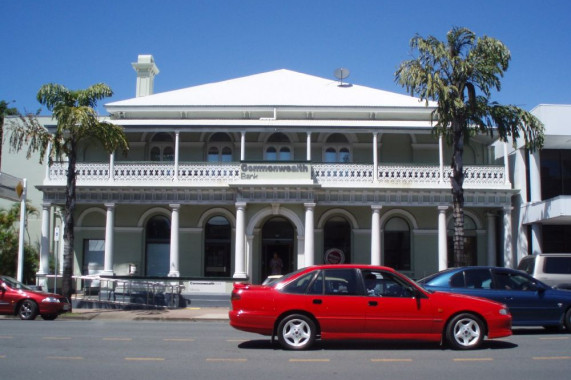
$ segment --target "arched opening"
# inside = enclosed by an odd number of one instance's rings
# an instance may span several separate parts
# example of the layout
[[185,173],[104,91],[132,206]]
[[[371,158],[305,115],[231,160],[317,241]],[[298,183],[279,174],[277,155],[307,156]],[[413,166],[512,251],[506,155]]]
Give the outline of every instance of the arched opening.
[[216,216],[209,219],[205,226],[204,250],[205,254],[204,265],[204,273],[206,277],[230,277],[231,273],[231,227],[229,222],[224,216]]
[[[324,256],[324,263],[330,263],[340,261],[339,263],[351,263],[351,226],[345,218],[338,216],[328,219],[324,226]],[[332,253],[335,249],[335,257],[328,261],[327,255]]]
[[146,275],[152,277],[163,277],[167,276],[169,272],[170,252],[170,237],[171,227],[170,220],[166,217],[161,215],[157,215],[148,220],[146,227],[146,249],[145,272]]
[[208,143],[207,154],[207,162],[231,162],[233,150],[232,149],[232,139],[227,133],[218,132],[213,134],[210,138]]
[[383,231],[384,235],[383,241],[384,243],[384,265],[388,266],[400,271],[411,271],[411,238],[410,227],[406,220],[400,217],[392,217],[386,223]]
[[290,221],[281,217],[274,217],[267,221],[262,228],[262,267],[261,269],[262,279],[265,279],[270,273],[279,271],[272,265],[272,259],[276,256],[281,260],[282,266],[279,274],[285,274],[293,271],[296,265],[294,257],[294,227]]

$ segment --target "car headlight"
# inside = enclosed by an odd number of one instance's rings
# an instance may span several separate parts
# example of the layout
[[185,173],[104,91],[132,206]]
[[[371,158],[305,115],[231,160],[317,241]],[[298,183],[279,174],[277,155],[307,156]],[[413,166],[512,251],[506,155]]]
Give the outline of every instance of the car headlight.
[[54,297],[47,297],[42,300],[43,303],[58,303],[61,301],[58,298]]

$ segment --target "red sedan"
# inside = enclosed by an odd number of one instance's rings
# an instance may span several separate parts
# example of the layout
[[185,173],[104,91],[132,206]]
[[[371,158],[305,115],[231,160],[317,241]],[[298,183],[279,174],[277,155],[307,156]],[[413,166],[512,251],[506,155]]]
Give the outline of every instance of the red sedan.
[[0,276],[0,314],[17,315],[24,320],[32,320],[36,318],[39,313],[44,320],[54,320],[61,314],[71,310],[71,306],[68,299],[57,294],[36,291],[12,278],[7,276]]
[[229,313],[230,325],[237,329],[277,338],[283,348],[297,350],[305,349],[311,346],[318,337],[323,340],[344,339],[395,339],[446,342],[454,349],[470,349],[480,346],[485,336],[490,339],[511,336],[511,316],[505,305],[485,299],[447,293],[426,291],[405,276],[388,267],[360,265],[322,265],[305,268],[285,276],[270,285],[255,285],[243,283],[235,283],[232,295],[232,308]]

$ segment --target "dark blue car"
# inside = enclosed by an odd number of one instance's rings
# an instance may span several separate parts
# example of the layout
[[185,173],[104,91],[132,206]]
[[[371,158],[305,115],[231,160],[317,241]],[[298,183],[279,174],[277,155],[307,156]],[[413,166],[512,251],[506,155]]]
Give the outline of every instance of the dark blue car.
[[511,312],[514,326],[544,326],[548,328],[564,327],[571,333],[571,291],[555,289],[520,271],[507,268],[495,267],[479,267],[466,267],[450,268],[424,278],[418,281],[425,289],[432,291],[443,291],[463,294],[491,299],[506,304]]

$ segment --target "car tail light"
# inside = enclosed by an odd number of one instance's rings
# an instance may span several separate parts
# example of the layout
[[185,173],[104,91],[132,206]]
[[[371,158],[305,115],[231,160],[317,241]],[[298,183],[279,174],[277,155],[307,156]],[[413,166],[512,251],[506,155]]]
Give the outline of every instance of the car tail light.
[[232,292],[231,297],[231,301],[237,301],[241,299],[241,295],[236,292]]

